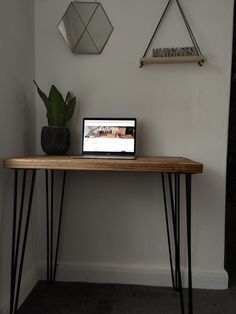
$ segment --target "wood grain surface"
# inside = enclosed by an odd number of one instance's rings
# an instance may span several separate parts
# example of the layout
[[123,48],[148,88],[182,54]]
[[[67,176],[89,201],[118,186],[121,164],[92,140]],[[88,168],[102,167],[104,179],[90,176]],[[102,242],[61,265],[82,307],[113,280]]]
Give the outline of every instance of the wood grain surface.
[[171,63],[197,63],[202,61],[202,60],[206,61],[206,57],[204,56],[178,56],[176,57],[144,57],[140,59],[140,63],[145,64],[154,64]]
[[180,157],[137,157],[133,160],[105,159],[95,159],[83,158],[75,156],[34,156],[30,157],[21,157],[5,159],[2,165],[6,168],[13,169],[47,169],[68,170],[91,171],[110,171],[145,172],[159,172],[182,173],[201,173],[203,170],[203,164],[186,158]]

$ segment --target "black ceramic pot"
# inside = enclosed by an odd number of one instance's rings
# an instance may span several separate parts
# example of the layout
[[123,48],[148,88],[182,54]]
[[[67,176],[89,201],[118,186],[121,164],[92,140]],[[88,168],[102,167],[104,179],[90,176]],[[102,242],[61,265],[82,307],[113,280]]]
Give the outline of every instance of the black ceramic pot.
[[62,127],[61,127],[46,126],[42,128],[41,135],[41,145],[44,152],[48,155],[62,155],[66,154],[70,146],[70,133],[68,128]]

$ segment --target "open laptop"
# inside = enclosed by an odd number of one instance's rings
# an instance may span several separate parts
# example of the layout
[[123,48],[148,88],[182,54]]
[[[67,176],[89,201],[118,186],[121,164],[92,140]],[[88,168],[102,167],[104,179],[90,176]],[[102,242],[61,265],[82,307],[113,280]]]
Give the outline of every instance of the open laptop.
[[85,118],[83,119],[82,142],[82,157],[89,158],[103,158],[126,159],[135,159],[136,147],[136,118]]

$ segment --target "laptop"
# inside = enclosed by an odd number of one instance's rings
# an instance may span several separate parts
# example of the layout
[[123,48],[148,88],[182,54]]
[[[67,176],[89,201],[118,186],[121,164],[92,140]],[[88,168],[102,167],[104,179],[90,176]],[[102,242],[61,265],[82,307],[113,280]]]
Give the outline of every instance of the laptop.
[[136,147],[136,118],[83,118],[82,141],[82,157],[87,158],[102,158],[125,159],[135,159]]

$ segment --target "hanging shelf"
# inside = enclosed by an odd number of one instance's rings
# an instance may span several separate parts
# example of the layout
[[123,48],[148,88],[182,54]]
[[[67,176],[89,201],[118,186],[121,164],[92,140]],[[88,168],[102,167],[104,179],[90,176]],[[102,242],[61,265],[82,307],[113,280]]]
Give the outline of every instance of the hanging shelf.
[[184,63],[205,63],[203,62],[207,59],[203,56],[201,55],[198,55],[194,56],[185,56],[167,57],[144,57],[140,59],[140,65],[151,64],[157,64]]
[[[140,69],[143,65],[148,64],[157,64],[170,63],[168,64],[175,63],[197,63],[201,66],[202,66],[206,59],[206,57],[202,55],[202,53],[194,36],[191,29],[183,10],[180,4],[179,0],[169,0],[161,17],[147,47],[142,58],[140,58]],[[158,30],[160,25],[164,18],[170,6],[173,2],[174,1],[176,1],[178,7],[190,37],[194,47],[190,47],[190,48],[194,48],[196,54],[192,55],[186,55],[166,56],[156,56],[148,57],[146,56],[149,49]],[[167,48],[163,48],[163,50],[165,50],[169,51],[171,50]]]

